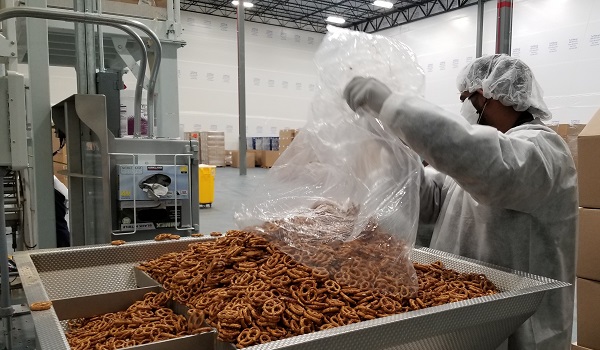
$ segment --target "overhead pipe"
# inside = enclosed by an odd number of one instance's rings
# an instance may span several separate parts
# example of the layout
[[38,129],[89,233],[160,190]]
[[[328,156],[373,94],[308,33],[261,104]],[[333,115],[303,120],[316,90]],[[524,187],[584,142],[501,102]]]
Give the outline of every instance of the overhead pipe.
[[[107,25],[123,30],[132,37],[145,48],[144,44],[140,37],[130,28],[125,28],[128,26],[136,28],[145,33],[154,43],[154,48],[155,60],[151,70],[151,74],[148,85],[147,97],[148,103],[148,118],[153,121],[156,108],[154,97],[157,78],[162,57],[162,47],[159,38],[149,27],[138,21],[116,16],[100,14],[90,13],[70,12],[62,10],[43,8],[19,7],[17,8],[9,8],[0,10],[0,22],[9,19],[17,17],[24,17],[46,19]],[[139,97],[139,101],[136,101],[136,106],[140,105],[140,112],[136,118],[141,127],[141,91]],[[138,78],[138,84],[136,87],[136,99],[138,96],[137,90],[141,83],[143,87],[143,78],[145,75],[145,66],[141,81]],[[154,136],[153,130],[149,127],[148,137],[153,138]],[[146,64],[147,59],[140,64],[140,68]]]

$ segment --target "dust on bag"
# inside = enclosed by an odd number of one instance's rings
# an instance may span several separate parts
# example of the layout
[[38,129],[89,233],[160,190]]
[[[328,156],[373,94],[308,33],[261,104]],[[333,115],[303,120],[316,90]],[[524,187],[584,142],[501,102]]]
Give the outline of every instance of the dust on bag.
[[420,177],[418,156],[387,130],[375,116],[366,111],[352,112],[343,98],[343,88],[355,76],[375,77],[389,86],[392,91],[407,94],[421,94],[424,86],[424,75],[411,50],[403,44],[390,38],[336,28],[330,28],[314,58],[319,74],[319,86],[313,100],[308,122],[285,152],[280,157],[254,195],[236,210],[235,216],[237,227],[263,232],[283,251],[308,266],[328,269],[330,277],[343,286],[364,288],[386,293],[407,293],[416,289],[417,281],[413,266],[409,258],[414,245],[418,223]]

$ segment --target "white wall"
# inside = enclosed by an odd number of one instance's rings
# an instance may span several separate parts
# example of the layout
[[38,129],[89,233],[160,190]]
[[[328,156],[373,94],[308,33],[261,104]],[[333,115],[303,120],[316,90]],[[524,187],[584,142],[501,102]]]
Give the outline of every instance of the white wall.
[[[313,57],[322,39],[322,34],[246,22],[246,62],[247,136],[277,136],[280,128],[298,128],[305,124],[312,96],[316,88],[317,78]],[[182,39],[188,44],[178,51],[180,121],[186,131],[226,131],[226,148],[237,148],[238,142],[237,49],[235,20],[186,12],[181,12],[183,31]],[[51,103],[56,103],[76,92],[76,77],[74,68],[50,67]],[[132,90],[136,84],[132,73],[124,75],[124,82]],[[20,70],[27,75],[27,65],[21,65]]]
[[[600,11],[600,0],[514,0],[512,54],[530,65],[545,93],[546,102],[553,113],[553,120],[562,123],[578,122],[586,123],[600,106]],[[414,51],[427,75],[426,98],[451,111],[458,112],[460,107],[455,82],[456,75],[475,55],[476,27],[476,5],[381,32],[407,43]],[[495,51],[496,1],[488,1],[485,6],[484,18],[483,53],[490,54]]]
[[[246,64],[247,136],[276,136],[281,128],[296,128],[305,125],[311,99],[317,83],[316,68],[313,62],[313,56],[322,39],[320,34],[246,22]],[[236,21],[230,19],[182,12],[183,38],[188,44],[179,51],[180,123],[184,124],[186,131],[198,130],[205,131],[217,130],[226,132],[226,148],[237,148],[238,130]]]
[[[513,55],[519,57],[531,66],[545,92],[547,102],[554,115],[554,121],[565,123],[573,121],[587,122],[600,105],[600,0],[515,0],[513,24]],[[305,123],[317,79],[313,56],[323,37],[319,34],[246,22],[247,94],[248,136],[276,135],[280,128],[301,126]],[[179,50],[179,85],[180,121],[187,130],[211,130],[226,131],[226,148],[237,148],[238,129],[237,114],[237,70],[236,23],[232,19],[182,12],[185,47]],[[476,5],[398,27],[380,33],[397,38],[412,47],[427,75],[426,98],[455,113],[460,109],[455,83],[456,74],[468,61],[474,58],[476,34]],[[51,67],[51,98],[53,104],[76,92],[75,72],[72,68]],[[488,1],[485,6],[483,54],[490,54],[494,52],[496,17],[496,1]],[[125,76],[127,85],[133,88],[132,73]]]

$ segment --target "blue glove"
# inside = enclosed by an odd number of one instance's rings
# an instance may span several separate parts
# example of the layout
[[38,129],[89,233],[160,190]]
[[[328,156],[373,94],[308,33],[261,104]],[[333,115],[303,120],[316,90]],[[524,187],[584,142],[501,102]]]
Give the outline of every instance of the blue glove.
[[361,107],[371,112],[379,114],[383,105],[386,100],[393,92],[384,84],[373,78],[355,77],[349,82],[344,91],[344,97],[351,109],[356,110]]

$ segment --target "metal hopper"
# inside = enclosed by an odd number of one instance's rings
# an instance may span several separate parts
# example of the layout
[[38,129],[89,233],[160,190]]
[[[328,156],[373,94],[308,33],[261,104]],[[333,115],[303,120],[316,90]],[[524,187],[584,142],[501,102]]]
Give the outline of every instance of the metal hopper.
[[[440,260],[447,267],[458,271],[485,274],[502,292],[498,294],[396,315],[281,340],[251,347],[246,349],[403,349],[410,350],[443,349],[478,350],[495,348],[534,313],[546,291],[566,287],[570,284],[511,270],[505,269],[431,249],[414,249],[412,257],[415,262],[430,263]],[[160,256],[164,253],[183,250],[196,239],[183,239],[176,241],[161,242],[149,241],[126,244],[122,246],[91,246],[79,248],[25,252],[15,255],[28,302],[55,300],[60,307],[77,304],[57,300],[73,298],[88,297],[152,286],[153,282],[135,273],[134,265],[139,262]],[[40,349],[69,349],[56,309],[32,313]],[[215,349],[236,349],[231,345],[209,340],[200,345],[191,342],[177,344],[176,339],[167,345],[156,343],[143,345],[143,349],[165,349],[169,348],[206,350]]]

